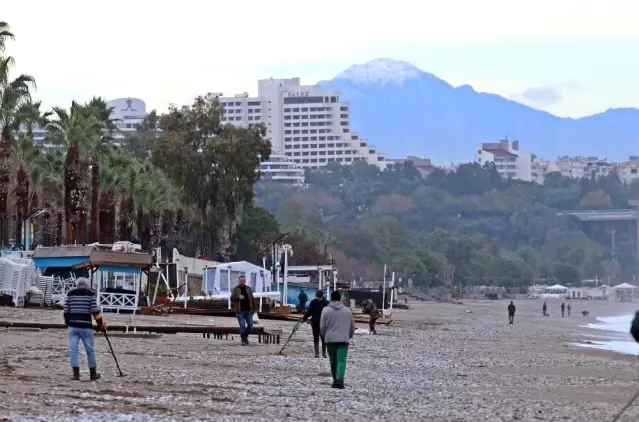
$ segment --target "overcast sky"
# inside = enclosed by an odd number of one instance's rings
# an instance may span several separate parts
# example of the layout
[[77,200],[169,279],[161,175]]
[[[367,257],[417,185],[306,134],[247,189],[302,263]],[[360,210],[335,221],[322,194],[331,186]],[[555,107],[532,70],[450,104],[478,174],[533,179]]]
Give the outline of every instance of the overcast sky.
[[405,60],[455,85],[469,84],[479,91],[494,92],[563,116],[583,116],[614,107],[639,106],[639,47],[639,0],[395,0],[391,2],[355,0],[273,0],[215,1],[193,0],[170,1],[114,0],[103,2],[80,0],[1,0],[0,18],[11,25],[17,41],[8,43],[7,52],[17,59],[16,71],[32,74],[39,82],[36,97],[48,105],[61,105],[99,95],[108,99],[131,96],[146,100],[148,108],[164,110],[169,103],[187,104],[195,95],[213,91],[231,94],[247,91],[255,94],[257,78],[300,76],[303,84],[331,78],[350,65],[381,57]]

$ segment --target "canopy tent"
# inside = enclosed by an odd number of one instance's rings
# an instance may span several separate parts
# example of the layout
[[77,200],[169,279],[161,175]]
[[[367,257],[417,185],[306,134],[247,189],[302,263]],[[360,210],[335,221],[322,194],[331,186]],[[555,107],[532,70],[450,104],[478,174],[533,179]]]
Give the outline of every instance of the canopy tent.
[[616,290],[619,289],[628,289],[633,290],[631,289],[636,289],[637,287],[631,284],[627,283],[623,283],[612,287],[612,288]]
[[547,294],[566,294],[568,290],[566,286],[556,284],[546,288],[544,292]]
[[233,262],[220,264],[215,266],[206,268],[203,275],[203,290],[208,296],[222,298],[230,297],[231,291],[235,286],[240,275],[246,276],[247,285],[251,287],[256,297],[261,293],[267,291],[267,285],[270,287],[271,272],[257,265],[252,264],[246,261]]
[[639,298],[639,289],[635,286],[631,284],[627,283],[623,283],[612,287],[616,295],[617,299],[624,302],[627,301],[632,301],[635,299]]

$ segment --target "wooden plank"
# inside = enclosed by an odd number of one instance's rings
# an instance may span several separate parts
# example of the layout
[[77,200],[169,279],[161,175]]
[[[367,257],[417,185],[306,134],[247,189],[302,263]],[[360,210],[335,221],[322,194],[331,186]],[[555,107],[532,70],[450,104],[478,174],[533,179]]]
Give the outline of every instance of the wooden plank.
[[[188,326],[173,326],[151,325],[108,325],[108,331],[120,332],[131,331],[134,329],[138,332],[161,333],[165,334],[188,333],[214,334],[223,335],[229,334],[233,335],[235,334],[239,335],[239,327],[223,326],[198,326],[194,325]],[[64,324],[23,322],[0,321],[0,327],[38,328],[41,329],[59,329],[63,330],[68,328]],[[250,334],[253,335],[261,335],[266,334],[264,327],[253,327]],[[269,330],[271,335],[278,335],[272,333],[276,330]]]

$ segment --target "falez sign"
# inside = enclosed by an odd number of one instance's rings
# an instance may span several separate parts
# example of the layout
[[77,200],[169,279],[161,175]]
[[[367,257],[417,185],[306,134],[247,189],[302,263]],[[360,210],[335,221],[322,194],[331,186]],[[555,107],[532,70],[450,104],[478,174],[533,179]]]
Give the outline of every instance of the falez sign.
[[309,92],[289,92],[288,95],[288,97],[307,97],[309,96]]

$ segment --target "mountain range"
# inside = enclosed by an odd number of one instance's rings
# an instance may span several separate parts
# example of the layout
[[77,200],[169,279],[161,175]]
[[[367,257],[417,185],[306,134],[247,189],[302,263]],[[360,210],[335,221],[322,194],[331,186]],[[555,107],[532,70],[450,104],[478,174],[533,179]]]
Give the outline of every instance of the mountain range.
[[400,158],[413,155],[429,158],[440,164],[471,161],[480,142],[495,142],[507,136],[513,140],[519,140],[520,148],[546,159],[554,159],[562,155],[595,156],[624,161],[631,155],[639,155],[639,110],[635,108],[610,109],[598,114],[577,119],[560,117],[494,94],[478,92],[468,85],[456,87],[432,74],[421,70],[409,63],[387,59],[376,59],[364,64],[351,66],[331,80],[320,82],[323,87],[341,91],[341,100],[350,102],[351,128],[390,158]]

